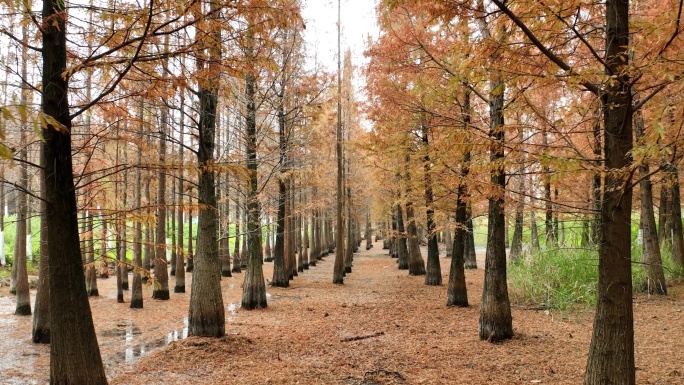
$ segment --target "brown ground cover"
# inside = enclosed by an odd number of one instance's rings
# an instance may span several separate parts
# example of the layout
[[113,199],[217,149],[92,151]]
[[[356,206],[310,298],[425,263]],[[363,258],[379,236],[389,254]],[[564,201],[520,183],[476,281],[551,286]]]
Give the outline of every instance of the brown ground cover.
[[[332,256],[294,279],[289,288],[269,288],[269,307],[264,310],[247,311],[239,308],[242,275],[224,279],[222,283],[227,314],[226,337],[219,339],[185,338],[184,322],[187,314],[189,294],[172,294],[171,301],[155,301],[146,296],[144,310],[134,310],[115,302],[114,278],[98,281],[102,296],[91,300],[98,336],[111,384],[396,384],[578,384],[582,381],[591,333],[593,309],[584,307],[565,312],[534,310],[517,307],[513,309],[515,339],[499,344],[492,344],[478,340],[479,306],[483,280],[483,270],[466,271],[470,308],[449,308],[445,307],[449,260],[441,259],[445,286],[425,287],[422,277],[410,277],[376,244],[374,248],[356,255],[353,273],[345,277],[345,285],[332,285]],[[637,383],[642,384],[684,384],[684,349],[681,342],[684,338],[684,286],[674,286],[667,298],[640,295],[635,298],[635,314]],[[4,352],[0,369],[8,383],[45,383],[48,376],[48,348],[30,344],[30,319],[11,315],[13,303],[5,288],[0,289],[0,350]],[[271,264],[264,264],[266,277],[271,277]]]

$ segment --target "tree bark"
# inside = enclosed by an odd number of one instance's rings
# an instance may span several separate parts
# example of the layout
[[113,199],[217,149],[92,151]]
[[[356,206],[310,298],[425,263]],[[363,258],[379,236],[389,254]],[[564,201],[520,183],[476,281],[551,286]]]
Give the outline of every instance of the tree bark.
[[[167,210],[166,205],[166,171],[160,168],[158,175],[157,209],[155,253],[154,268],[155,282],[153,288],[152,298],[162,300],[168,300],[170,297],[169,293],[168,278],[166,231]],[[168,120],[168,110],[166,106],[162,106],[160,119],[161,121],[161,135],[159,143],[159,164],[162,168],[166,163],[166,140]]]
[[439,258],[439,248],[438,244],[435,219],[433,190],[432,186],[431,165],[431,161],[429,151],[429,127],[426,126],[427,122],[421,122],[423,149],[424,152],[423,159],[425,190],[425,195],[427,210],[427,226],[428,248],[427,266],[425,280],[425,285],[442,285],[441,268]]
[[[253,73],[247,72],[245,79],[246,87],[245,96],[247,104],[246,129],[248,186],[247,207],[248,211],[247,216],[248,248],[247,269],[243,285],[242,307],[248,310],[267,307],[266,291],[263,270],[263,259],[261,251],[262,240],[261,221],[261,209],[258,195],[259,191],[258,180],[256,113],[255,97],[256,93],[256,79]],[[248,29],[248,63],[252,58],[252,36]]]
[[[198,68],[203,68],[207,65],[212,76],[206,79],[200,79],[198,137],[198,201],[199,213],[197,237],[197,249],[192,284],[188,322],[189,334],[194,336],[213,337],[221,337],[225,335],[225,313],[220,282],[221,278],[220,262],[218,254],[217,202],[216,200],[214,156],[218,91],[218,68],[215,68],[220,60],[220,51],[221,33],[217,26],[213,26],[207,42],[209,49],[209,63],[205,62],[201,52],[197,61]],[[211,9],[217,11],[219,6],[217,1],[211,1]],[[218,17],[219,12],[214,12],[214,18]]]
[[632,119],[631,78],[626,68],[629,64],[629,2],[621,0],[606,0],[606,74],[614,76],[614,81],[607,83],[604,92],[603,106],[605,138],[604,148],[606,173],[601,219],[603,226],[599,251],[599,268],[598,297],[592,337],[584,382],[586,384],[635,384],[634,339],[631,263],[631,237],[632,187],[624,168],[631,165],[632,135]]
[[485,265],[485,278],[481,304],[479,335],[480,339],[492,342],[508,339],[513,336],[512,319],[507,287],[505,231],[504,196],[506,180],[502,161],[504,157],[504,93],[505,85],[498,74],[491,78],[490,107],[490,164],[495,165],[501,165],[492,168],[491,173],[492,192],[488,200],[488,226],[487,245]]
[[403,214],[401,204],[399,202],[395,204],[396,208],[396,214],[397,231],[398,233],[396,241],[398,258],[398,269],[403,270],[409,270],[409,253],[408,249],[406,232],[403,219]]
[[[50,324],[49,301],[49,265],[48,254],[47,235],[46,200],[44,181],[41,179],[40,186],[41,199],[40,204],[40,224],[41,228],[40,235],[40,258],[39,279],[34,309],[32,332],[32,339],[34,343],[50,343]],[[42,163],[41,167],[46,167]],[[41,162],[44,157],[41,156]],[[3,206],[0,210],[4,210]]]
[[42,161],[47,205],[47,233],[49,264],[50,313],[51,317],[50,384],[106,384],[107,380],[102,363],[87,296],[80,252],[77,210],[72,161],[71,134],[72,128],[68,102],[68,78],[62,75],[66,69],[67,54],[66,41],[66,13],[63,2],[55,0],[43,0],[42,20],[53,20],[43,26],[42,41],[43,45],[42,92],[41,106],[43,113],[54,118],[59,126],[48,123],[42,131],[43,137]]
[[684,235],[682,227],[681,199],[680,196],[680,185],[677,166],[669,163],[664,166],[670,180],[670,192],[669,213],[671,225],[672,243],[672,258],[676,265],[680,267],[684,267]]
[[[467,205],[466,219],[466,233],[464,234],[465,238],[465,269],[477,269],[477,263],[475,246],[474,239],[474,227],[472,217],[472,202],[469,201]],[[468,198],[471,196],[468,194]]]
[[[667,295],[667,289],[658,239],[657,234],[653,201],[652,186],[648,162],[640,165],[639,172],[641,179],[640,183],[641,197],[640,195],[641,211],[640,223],[643,234],[642,259],[647,275],[647,279],[646,286],[642,289],[651,294],[658,294]],[[643,118],[640,111],[636,111],[633,116],[633,123],[635,127],[637,141],[642,141],[645,134],[645,130]]]

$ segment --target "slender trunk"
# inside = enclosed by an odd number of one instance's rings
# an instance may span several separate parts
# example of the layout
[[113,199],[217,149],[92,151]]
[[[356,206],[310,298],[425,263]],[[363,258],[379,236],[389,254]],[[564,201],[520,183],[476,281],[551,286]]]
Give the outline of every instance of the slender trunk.
[[[41,227],[40,236],[40,264],[38,285],[34,309],[32,332],[32,339],[34,343],[50,343],[50,329],[49,294],[49,267],[47,237],[47,226],[45,192],[44,181],[41,180],[40,223]],[[44,163],[40,165],[44,168]]]
[[188,196],[188,252],[187,257],[186,272],[193,272],[194,268],[194,260],[193,237],[193,231],[192,198]]
[[[256,79],[253,73],[247,72],[245,79],[246,87],[245,96],[247,104],[246,129],[247,155],[248,188],[247,205],[248,212],[247,217],[248,249],[247,268],[243,284],[242,307],[248,309],[263,308],[267,307],[266,291],[263,270],[263,258],[261,254],[262,235],[261,226],[261,209],[259,199],[257,147],[256,112],[255,98],[256,94]],[[252,37],[248,29],[248,60],[252,59]]]
[[[166,231],[167,210],[166,205],[166,170],[160,169],[158,176],[157,208],[156,233],[154,269],[155,281],[152,296],[152,298],[162,300],[170,299],[168,283]],[[165,166],[166,162],[166,140],[168,120],[168,110],[166,106],[162,106],[160,119],[161,121],[161,136],[159,142],[159,164],[160,168]]]
[[[465,238],[464,245],[465,243],[465,269],[477,269],[477,263],[475,246],[474,237],[474,228],[472,216],[472,202],[468,200],[466,215],[466,233],[464,234]],[[468,198],[471,196],[468,192]]]
[[425,280],[426,285],[442,285],[441,267],[439,259],[439,249],[436,231],[433,190],[431,177],[431,161],[429,153],[429,129],[424,121],[421,125],[422,133],[423,151],[425,151],[423,159],[425,190],[425,195],[427,210],[427,227],[428,251],[427,266]]
[[[525,166],[523,162],[518,180],[518,187],[517,185],[519,200],[516,205],[514,230],[510,252],[510,262],[514,263],[518,261],[522,254],[523,228],[524,216],[525,178],[524,174]],[[523,140],[521,132],[521,140]]]
[[402,208],[400,203],[396,203],[396,219],[398,235],[397,241],[398,269],[403,270],[409,270],[409,253],[408,249],[406,232],[403,219],[403,215]]
[[[142,283],[147,283],[151,273],[152,261],[154,257],[154,234],[152,225],[148,222],[145,226],[144,254],[142,263],[142,267],[145,273],[142,278]],[[145,196],[148,206],[151,201],[150,180],[149,174],[145,184]],[[148,207],[146,211],[148,218],[152,216],[152,210]]]
[[[639,171],[641,179],[640,183],[641,197],[640,195],[641,211],[640,223],[643,234],[642,259],[647,275],[647,280],[646,285],[643,289],[647,292],[653,294],[667,294],[667,289],[655,222],[652,187],[648,162],[640,166]],[[633,117],[633,121],[637,141],[643,141],[645,133],[644,123],[641,111],[635,111]]]
[[181,110],[180,119],[180,133],[178,151],[178,157],[180,166],[178,186],[177,187],[177,199],[178,203],[177,216],[178,232],[176,249],[177,249],[175,282],[174,289],[174,293],[186,293],[185,270],[184,224],[184,199],[183,195],[185,179],[184,178],[184,157],[185,119],[184,114],[185,96],[185,90],[180,90],[180,106]]
[[[26,192],[28,188],[28,168],[27,164],[28,156],[27,139],[26,134],[27,128],[25,122],[22,122],[23,128],[21,131],[21,142],[24,146],[19,156],[22,161],[20,168],[18,199],[17,219],[15,228],[14,261],[13,272],[14,294],[16,294],[16,305],[15,314],[20,315],[31,315],[31,309],[27,267],[27,236],[29,223],[28,222],[28,196]],[[22,90],[22,100],[25,99],[26,90]]]
[[539,239],[538,228],[536,220],[536,213],[533,209],[530,214],[530,230],[531,236],[530,245],[533,250],[538,250],[540,246],[539,245]]
[[420,251],[418,235],[413,206],[410,196],[411,196],[411,181],[409,168],[410,160],[409,154],[405,157],[406,164],[405,185],[407,201],[406,202],[406,210],[407,228],[409,259],[409,275],[413,275],[417,276],[426,274],[425,267],[425,262]]
[[[143,264],[142,253],[143,249],[142,245],[143,239],[142,223],[139,219],[134,222],[133,257],[133,280],[132,284],[130,308],[135,308],[139,309],[143,308],[143,294],[142,290],[143,276]],[[137,146],[137,162],[139,166],[136,168],[135,179],[135,205],[138,216],[142,216],[143,212],[141,207],[143,190],[142,187],[142,171],[140,166],[143,160],[142,153],[142,147],[144,132],[143,100],[141,100],[138,107],[139,123],[139,142]]]
[[671,189],[664,185],[661,187],[659,213],[658,226],[658,236],[661,246],[667,245],[667,247],[671,248],[673,239],[672,229],[671,206],[671,201],[669,196]]
[[88,264],[87,277],[86,275],[87,283],[87,291],[89,296],[99,296],[99,291],[97,285],[97,273],[95,263],[95,250],[94,227],[94,214],[90,211],[87,216],[87,242],[86,249],[88,254],[86,258]]
[[235,213],[235,236],[233,254],[233,258],[232,273],[241,273],[241,263],[240,259],[241,253],[241,238],[242,238],[240,221],[241,222],[241,210],[240,206],[239,191],[236,187]]
[[[593,244],[598,244],[601,238],[601,229],[602,225],[600,221],[601,219],[602,193],[602,177],[600,171],[596,171],[592,178],[592,208],[594,212],[594,217],[591,226],[591,239]],[[602,162],[602,153],[600,108],[593,129],[593,137],[594,141],[593,145],[594,149],[594,156],[597,169],[601,168]]]
[[466,224],[467,208],[467,204],[462,198],[466,196],[467,192],[467,188],[465,181],[469,173],[469,160],[464,162],[461,171],[461,176],[457,192],[455,217],[456,221],[456,229],[454,239],[447,295],[447,306],[468,307],[467,291],[464,268],[465,256],[465,236],[467,229]]
[[271,226],[271,218],[270,215],[267,219],[267,223],[265,227],[265,257],[264,262],[271,262],[273,261],[272,252],[271,237],[272,239]]
[[677,167],[671,163],[665,164],[665,170],[670,180],[670,208],[670,213],[672,241],[672,256],[673,260],[678,267],[684,267],[684,235],[682,227],[681,199],[680,196],[680,185]]

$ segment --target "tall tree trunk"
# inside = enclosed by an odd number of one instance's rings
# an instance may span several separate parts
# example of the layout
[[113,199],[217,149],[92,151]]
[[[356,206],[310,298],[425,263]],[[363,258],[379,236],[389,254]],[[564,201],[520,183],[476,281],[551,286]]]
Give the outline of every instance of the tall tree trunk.
[[168,108],[162,105],[160,120],[161,136],[159,142],[159,164],[160,170],[158,174],[157,210],[155,251],[154,268],[155,281],[152,295],[153,299],[166,300],[170,298],[169,293],[168,278],[166,232],[167,209],[166,206],[166,170],[162,168],[166,165],[166,137],[168,133]]
[[288,147],[287,126],[287,118],[285,110],[286,86],[285,72],[287,67],[286,53],[283,51],[282,75],[278,97],[278,108],[277,113],[279,133],[279,157],[280,167],[278,179],[278,191],[276,237],[274,251],[274,261],[272,285],[278,287],[289,287],[289,275],[287,259],[287,251],[286,243],[288,240],[286,236],[287,224],[287,200],[289,193],[288,173],[289,167],[287,156]]
[[[176,250],[177,248],[176,269],[175,282],[174,289],[174,293],[186,293],[185,270],[184,223],[184,185],[185,181],[184,176],[184,167],[185,163],[184,159],[185,117],[184,113],[185,99],[185,90],[180,90],[180,107],[181,109],[179,131],[180,131],[178,151],[178,157],[180,165],[179,177],[177,189],[177,197],[178,205],[177,216],[178,232]],[[228,185],[225,189],[228,190]]]
[[[121,290],[125,291],[129,290],[128,269],[129,266],[127,258],[128,241],[127,240],[127,227],[125,214],[121,213],[118,221],[119,227],[119,231],[117,232],[117,236],[120,241],[120,243],[117,248],[118,252],[117,258],[119,262],[117,272],[120,276],[121,280]],[[126,169],[123,173],[122,190],[122,208],[124,209],[128,207],[128,177],[129,173]],[[124,164],[128,163],[127,149],[124,149],[123,154]],[[123,293],[121,293],[122,298],[121,299],[123,303]]]
[[[512,319],[507,284],[507,272],[505,234],[506,225],[504,207],[505,203],[506,175],[503,163],[505,142],[504,113],[504,106],[505,84],[499,71],[493,71],[490,77],[489,108],[490,119],[488,132],[491,170],[490,172],[491,190],[488,200],[488,226],[484,284],[481,303],[479,326],[479,339],[492,342],[508,339],[513,336]],[[490,30],[484,15],[479,21],[479,26],[484,38],[488,40],[492,38]],[[497,63],[500,54],[497,49],[491,56],[491,63]],[[483,1],[478,0],[478,13],[484,14]],[[501,39],[506,35],[502,31]]]
[[[601,218],[602,196],[602,177],[600,171],[596,171],[592,177],[592,207],[595,214],[591,226],[591,242],[597,245],[601,238],[601,231],[602,223],[600,222]],[[601,167],[603,153],[602,149],[600,115],[601,117],[600,106],[593,129],[593,137],[594,141],[593,145],[594,149],[594,156],[597,169]]]
[[66,12],[63,2],[55,0],[43,0],[42,20],[53,20],[43,26],[42,37],[42,91],[41,106],[43,113],[54,118],[60,126],[48,123],[42,131],[44,141],[42,153],[43,175],[47,205],[47,248],[49,259],[49,281],[51,326],[50,361],[50,383],[55,384],[106,384],[107,382],[98,346],[87,295],[80,251],[77,210],[72,161],[71,134],[72,128],[68,102],[68,78],[63,75],[66,68],[67,53],[66,42]]
[[531,236],[530,245],[533,250],[538,250],[540,246],[539,245],[539,239],[538,228],[536,220],[536,213],[533,208],[530,213],[530,230]]
[[430,151],[429,142],[429,127],[427,127],[426,122],[421,122],[423,149],[424,152],[423,159],[425,190],[425,195],[427,210],[427,225],[428,251],[427,266],[425,280],[425,285],[442,285],[441,268],[439,258],[439,249],[436,231],[433,190],[432,184]]
[[[142,245],[143,239],[142,221],[138,218],[134,223],[133,254],[133,280],[132,284],[130,308],[143,308],[143,295],[142,291],[143,275],[143,260],[142,255],[143,249]],[[135,176],[135,205],[137,213],[139,217],[143,215],[142,202],[142,196],[143,192],[142,183],[142,173],[141,166],[143,158],[142,155],[142,147],[144,136],[144,123],[143,102],[141,98],[138,105],[139,133],[139,138],[137,146],[137,166]]]
[[[519,200],[516,205],[514,231],[510,251],[510,262],[514,263],[518,261],[522,254],[523,229],[524,219],[525,176],[524,175],[525,167],[524,162],[521,167],[520,175],[518,177],[518,187],[517,185]],[[521,131],[521,140],[524,139]]]
[[241,231],[241,216],[240,197],[239,199],[240,194],[239,187],[236,187],[235,214],[235,236],[233,254],[233,258],[232,273],[241,273],[241,240],[242,236]]
[[[261,221],[261,209],[259,199],[257,147],[256,112],[256,78],[254,73],[248,71],[245,77],[246,89],[245,93],[247,114],[246,119],[247,168],[248,175],[247,216],[248,249],[247,268],[243,285],[242,307],[248,309],[263,308],[267,307],[266,291],[263,270],[263,257],[261,251],[262,240]],[[248,29],[248,64],[253,59],[252,36]]]
[[188,196],[188,251],[187,257],[186,272],[193,272],[194,268],[194,260],[193,237],[193,221],[192,198]]
[[[188,322],[189,334],[194,336],[221,337],[225,335],[225,313],[220,282],[221,278],[220,262],[218,254],[217,202],[216,198],[214,160],[218,89],[218,63],[220,59],[221,32],[214,23],[211,33],[207,36],[209,49],[209,63],[205,62],[201,53],[196,65],[201,69],[208,66],[213,78],[200,79],[198,137],[198,199],[199,215],[197,237],[197,249],[192,284]],[[213,0],[210,7],[214,12],[213,19],[218,17],[218,2]]]
[[87,291],[89,296],[99,296],[99,291],[97,285],[97,275],[95,257],[95,249],[94,226],[94,214],[90,211],[87,216],[87,232],[88,236],[86,249],[88,254],[86,258],[88,265],[88,269],[86,278],[87,280]]
[[664,185],[660,188],[660,198],[659,213],[658,224],[658,236],[661,246],[665,246],[671,248],[673,239],[672,234],[671,201],[669,196],[671,189]]
[[[153,226],[148,222],[145,226],[144,254],[142,264],[142,269],[144,270],[144,274],[142,278],[142,283],[147,283],[151,275],[152,261],[154,258],[154,237]],[[145,197],[149,207],[151,201],[150,181],[151,177],[148,173],[145,183]],[[152,211],[150,207],[145,210],[148,218],[152,217]]]
[[684,267],[684,235],[682,227],[681,199],[680,196],[680,185],[678,171],[677,167],[671,163],[665,164],[665,170],[670,180],[670,193],[668,194],[670,197],[670,213],[672,241],[672,258],[678,267]]
[[[13,268],[16,299],[16,305],[15,314],[20,315],[31,315],[31,309],[27,267],[27,236],[29,223],[28,222],[28,195],[26,191],[28,190],[28,149],[26,133],[28,129],[25,122],[22,122],[21,142],[24,146],[21,150],[19,157],[22,161],[20,168],[19,181],[17,219],[15,229],[14,260],[14,264]],[[26,90],[22,90],[22,100],[27,103],[26,96]]]
[[411,180],[409,168],[410,160],[410,156],[406,155],[405,161],[406,165],[405,182],[406,198],[406,211],[408,244],[409,260],[409,275],[413,275],[417,276],[421,275],[425,275],[425,262],[422,256],[419,245],[419,241],[413,206],[411,195]]
[[[219,206],[220,207],[219,212],[219,257],[221,261],[221,273],[222,277],[231,277],[230,251],[229,236],[229,211],[228,209],[230,205],[229,199],[228,184],[226,179],[226,183],[224,187],[218,186],[216,193]],[[226,192],[224,197],[222,191]]]
[[626,172],[617,172],[631,165],[632,133],[631,77],[626,69],[629,64],[629,1],[606,0],[606,74],[615,77],[613,82],[605,84],[603,109],[605,136],[605,188],[601,213],[602,228],[599,255],[598,297],[592,337],[584,382],[586,384],[604,384],[609,383],[630,385],[635,383],[633,307],[632,299],[631,252],[631,236],[632,188]]
[[469,174],[470,157],[470,153],[468,150],[465,155],[461,170],[459,183],[457,191],[455,216],[456,222],[456,229],[453,241],[452,254],[447,295],[447,306],[453,306],[464,307],[468,306],[467,291],[464,267],[466,250],[467,214],[467,204],[464,199],[467,194],[467,189],[466,180]]
[[271,220],[270,214],[267,219],[267,223],[265,227],[265,257],[264,262],[271,262],[273,261],[272,252],[271,237],[272,239]]
[[[477,263],[475,246],[474,239],[474,228],[472,216],[472,202],[468,200],[466,215],[466,233],[464,234],[465,238],[465,269],[477,269]],[[470,195],[468,192],[468,199]]]
[[[641,197],[640,195],[641,211],[640,224],[643,232],[642,259],[647,275],[647,280],[646,285],[643,289],[649,293],[667,295],[667,289],[656,227],[653,200],[652,186],[648,162],[640,166],[639,171],[641,179],[640,183]],[[645,134],[645,130],[643,118],[640,111],[635,111],[633,117],[633,121],[637,141],[642,141]]]
[[399,203],[395,203],[396,209],[396,219],[398,235],[397,249],[398,259],[398,269],[403,270],[409,270],[409,253],[408,249],[406,232],[403,219],[403,214],[402,210],[401,203],[397,202]]
[[[40,263],[38,285],[34,309],[32,332],[32,341],[35,343],[50,343],[50,323],[49,300],[49,268],[47,236],[46,200],[44,181],[40,181],[40,192],[41,196],[40,207],[40,224],[41,228],[40,235]],[[46,167],[42,163],[41,167]],[[41,156],[41,162],[44,157]]]

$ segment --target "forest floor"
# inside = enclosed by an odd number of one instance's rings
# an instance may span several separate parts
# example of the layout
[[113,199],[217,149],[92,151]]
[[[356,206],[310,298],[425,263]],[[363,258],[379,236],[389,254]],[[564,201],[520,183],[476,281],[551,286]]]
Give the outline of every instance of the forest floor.
[[[482,269],[466,271],[470,308],[447,308],[445,301],[450,260],[441,258],[443,286],[424,286],[423,277],[412,277],[397,269],[395,262],[377,242],[372,249],[355,254],[353,273],[346,276],[344,285],[331,285],[333,255],[293,279],[289,288],[268,287],[269,307],[263,310],[247,311],[240,308],[242,273],[222,280],[224,304],[226,308],[226,337],[219,339],[187,338],[186,320],[189,294],[172,294],[169,301],[151,300],[146,286],[145,308],[137,311],[116,302],[115,278],[97,280],[101,296],[91,298],[91,306],[103,358],[111,384],[365,384],[577,384],[582,382],[593,322],[593,307],[580,307],[564,312],[513,307],[514,339],[494,345],[478,339],[479,306],[484,274]],[[684,351],[680,342],[684,340],[684,285],[670,287],[670,295],[664,298],[642,295],[635,297],[635,342],[637,384],[684,384]],[[0,289],[0,384],[45,384],[49,376],[49,348],[30,343],[31,318],[14,316],[14,299],[8,295],[8,288]],[[264,264],[266,278],[272,276],[272,263]],[[479,266],[484,265],[480,254]]]

